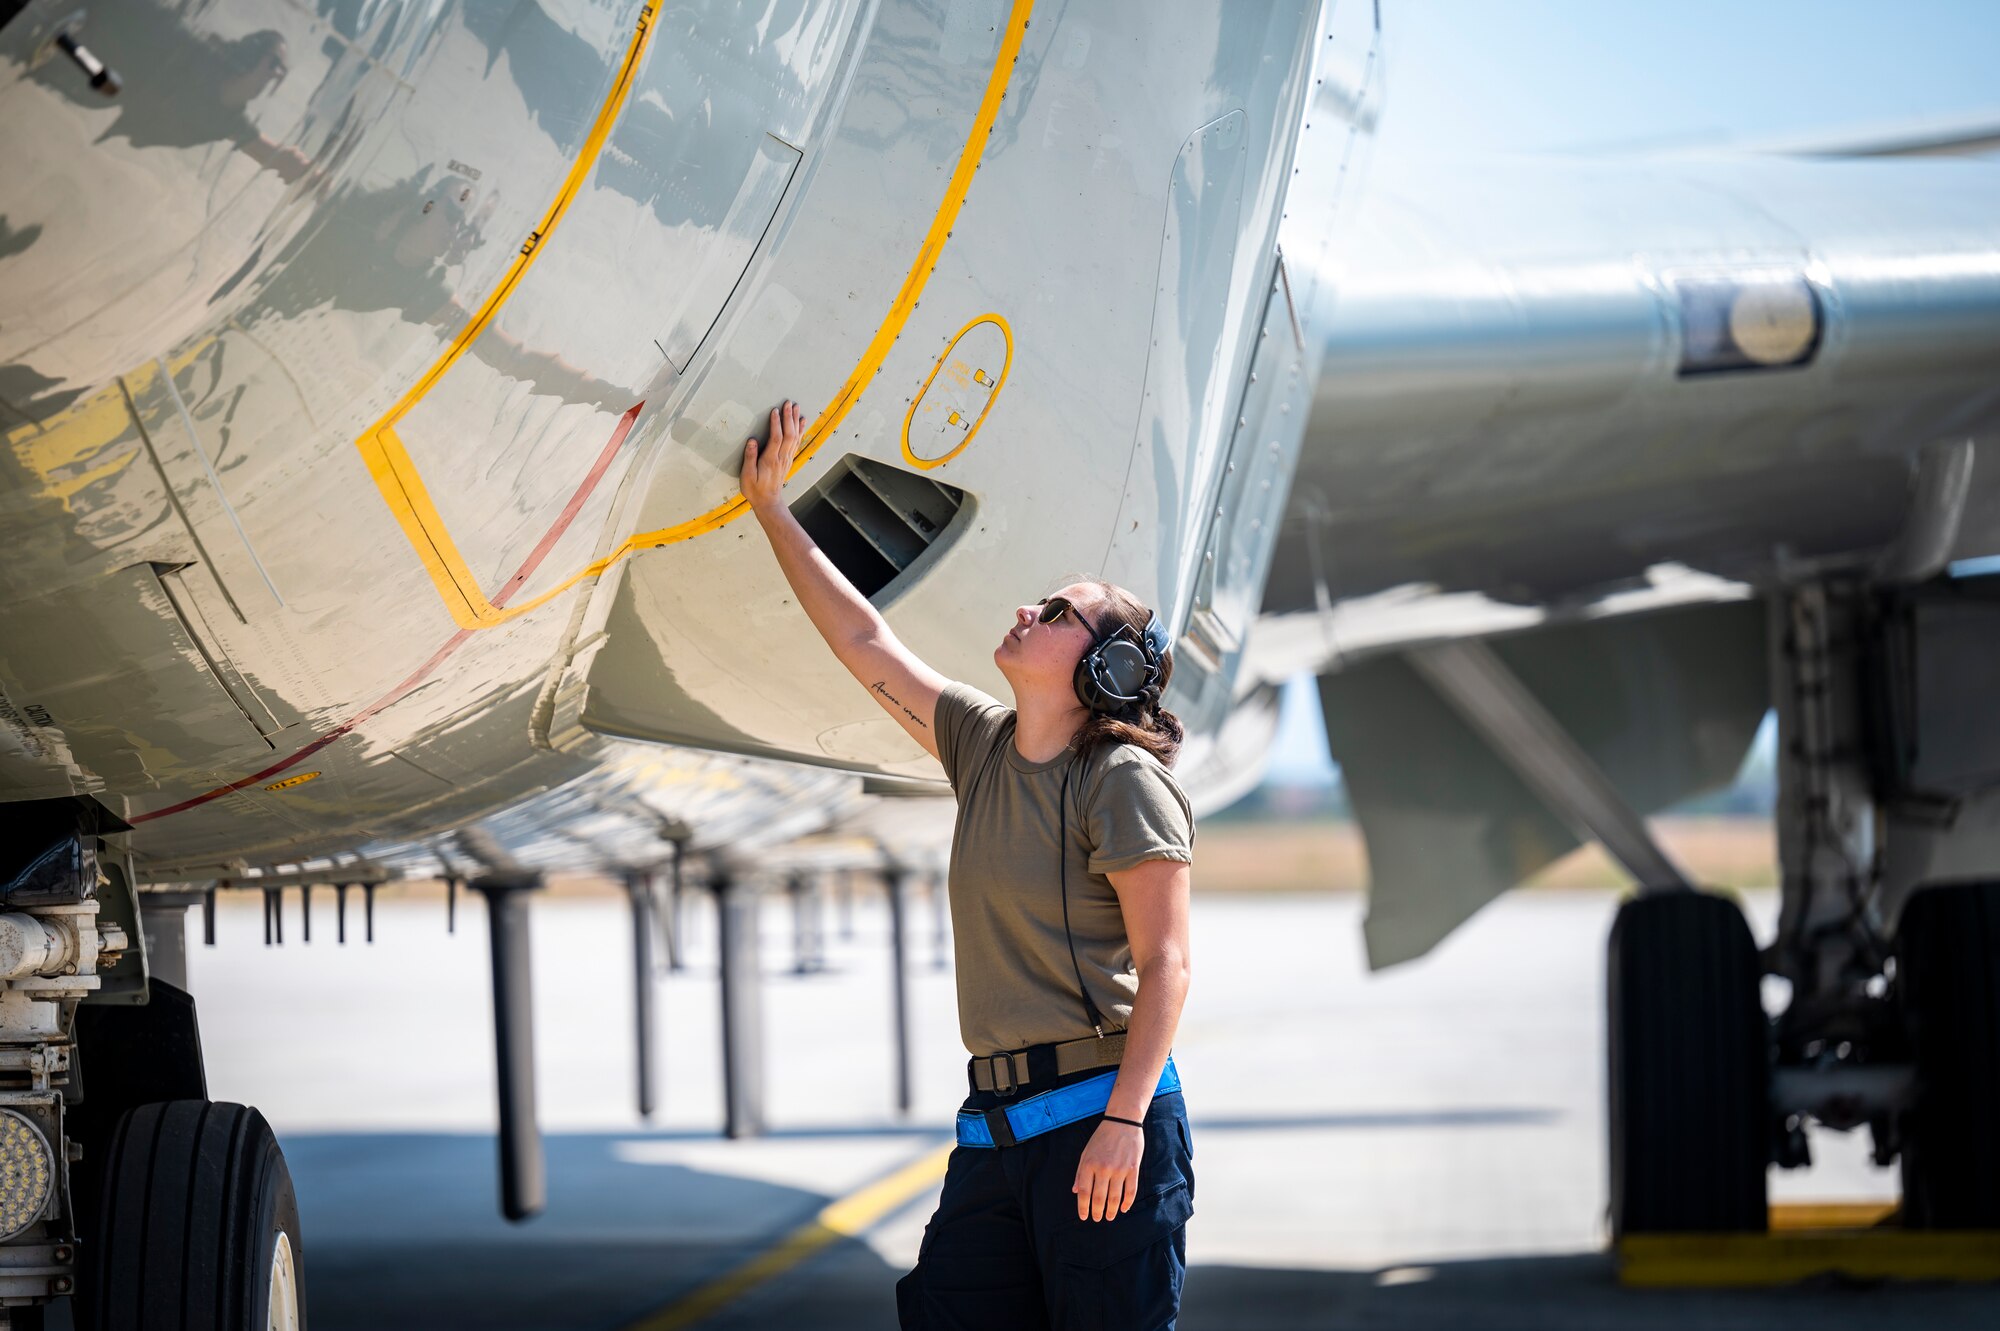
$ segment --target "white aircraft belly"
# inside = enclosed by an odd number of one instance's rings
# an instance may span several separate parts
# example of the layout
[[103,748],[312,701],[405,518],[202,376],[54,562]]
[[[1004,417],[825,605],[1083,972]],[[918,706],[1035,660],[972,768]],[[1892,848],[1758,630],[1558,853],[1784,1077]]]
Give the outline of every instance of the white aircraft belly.
[[[624,751],[612,734],[904,775],[936,775],[813,640],[735,494],[742,443],[781,397],[797,398],[816,420],[798,490],[855,453],[964,491],[967,520],[882,598],[892,625],[939,670],[997,689],[989,654],[1013,607],[1068,570],[1115,573],[1170,612],[1187,602],[1187,546],[1223,459],[1217,431],[1251,351],[1314,47],[1310,5],[1165,14],[1155,6],[1040,15],[1031,0],[934,10],[835,2],[779,10],[527,7],[503,25],[484,13],[387,9],[360,33],[294,11],[206,12],[183,27],[136,0],[93,10],[93,41],[142,91],[108,111],[21,62],[39,39],[28,18],[0,32],[0,95],[74,140],[91,176],[10,133],[5,180],[60,180],[32,210],[1,190],[9,225],[41,223],[75,273],[52,286],[37,239],[0,256],[0,294],[17,337],[0,360],[2,534],[19,554],[0,581],[0,623],[30,601],[71,607],[87,636],[92,603],[125,569],[171,569],[187,585],[173,624],[208,663],[201,691],[248,717],[249,760],[178,734],[160,697],[78,686],[57,715],[22,689],[76,655],[68,646],[0,677],[13,713],[6,796],[94,790],[138,827],[133,843],[159,863],[235,855],[270,860],[414,838],[583,779]],[[998,349],[1004,361],[963,449],[905,445],[905,424],[928,383]],[[1227,303],[1223,329],[1155,317],[1164,262],[1196,244],[1226,256],[1199,296]],[[1209,359],[1198,412],[1134,445],[1162,357],[1194,363],[1165,330]],[[1229,125],[1238,183],[1189,212],[1183,147],[1210,126]],[[150,56],[161,68],[217,73],[135,138],[102,131],[152,96]],[[143,777],[79,759],[64,736],[112,723],[132,732]],[[266,47],[280,36],[289,72],[242,99],[228,60]],[[149,174],[160,218],[141,226],[130,203]]]

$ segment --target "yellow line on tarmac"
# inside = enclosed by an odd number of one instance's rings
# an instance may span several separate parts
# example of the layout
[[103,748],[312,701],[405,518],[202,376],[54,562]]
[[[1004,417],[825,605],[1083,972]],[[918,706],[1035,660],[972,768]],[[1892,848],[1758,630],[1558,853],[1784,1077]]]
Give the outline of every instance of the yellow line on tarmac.
[[952,1146],[948,1143],[825,1207],[810,1221],[734,1269],[696,1289],[667,1307],[629,1324],[623,1331],[676,1331],[697,1325],[758,1285],[780,1275],[838,1239],[857,1237],[943,1178]]

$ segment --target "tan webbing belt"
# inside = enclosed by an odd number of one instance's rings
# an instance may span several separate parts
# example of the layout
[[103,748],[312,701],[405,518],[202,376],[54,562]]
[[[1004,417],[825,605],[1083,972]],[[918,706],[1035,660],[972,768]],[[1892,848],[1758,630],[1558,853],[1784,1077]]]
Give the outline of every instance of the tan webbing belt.
[[[1054,1045],[1058,1077],[1085,1070],[1116,1065],[1121,1062],[1126,1042],[1125,1032],[1116,1032],[1100,1037],[1093,1036]],[[1026,1050],[989,1056],[976,1056],[971,1061],[973,1083],[979,1091],[1007,1091],[1030,1084],[1029,1062]]]

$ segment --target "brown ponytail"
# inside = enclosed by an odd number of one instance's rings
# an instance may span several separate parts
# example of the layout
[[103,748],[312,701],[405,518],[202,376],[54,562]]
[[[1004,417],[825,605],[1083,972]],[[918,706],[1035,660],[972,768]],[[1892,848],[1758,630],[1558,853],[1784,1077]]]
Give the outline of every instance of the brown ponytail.
[[[1178,717],[1158,704],[1174,672],[1171,646],[1162,656],[1161,674],[1156,686],[1147,689],[1139,700],[1114,713],[1092,713],[1075,740],[1080,754],[1087,756],[1102,744],[1130,743],[1147,751],[1165,767],[1172,768],[1185,735]],[[1130,591],[1095,578],[1081,577],[1068,581],[1095,587],[1102,597],[1091,618],[1098,632],[1109,635],[1121,625],[1127,625],[1136,633],[1143,633],[1152,614]]]

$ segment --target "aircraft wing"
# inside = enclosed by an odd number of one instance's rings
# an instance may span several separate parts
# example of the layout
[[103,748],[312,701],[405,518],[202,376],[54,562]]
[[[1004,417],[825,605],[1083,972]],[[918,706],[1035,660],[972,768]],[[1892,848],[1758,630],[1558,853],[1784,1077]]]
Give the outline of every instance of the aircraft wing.
[[1978,115],[1886,123],[1806,136],[1796,136],[1731,145],[1731,151],[1809,157],[1838,157],[1861,158],[1886,157],[1985,156],[2000,152],[2000,113],[1989,112]]
[[1481,904],[1574,846],[1583,830],[1557,812],[1452,699],[1431,659],[1454,643],[1485,642],[1640,814],[1729,780],[1768,704],[1764,592],[1814,576],[1918,582],[1957,560],[2000,551],[2000,378],[2000,171],[1980,160],[1802,160],[1488,161],[1366,198],[1340,269],[1312,417],[1241,689],[1303,669],[1319,674],[1329,736],[1369,840],[1374,877],[1368,939],[1378,965],[1421,954]]

